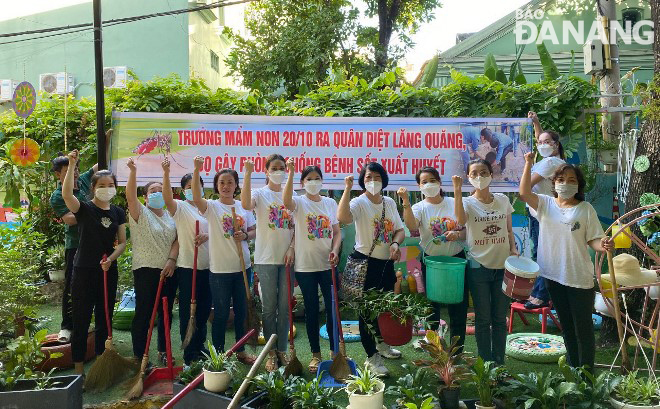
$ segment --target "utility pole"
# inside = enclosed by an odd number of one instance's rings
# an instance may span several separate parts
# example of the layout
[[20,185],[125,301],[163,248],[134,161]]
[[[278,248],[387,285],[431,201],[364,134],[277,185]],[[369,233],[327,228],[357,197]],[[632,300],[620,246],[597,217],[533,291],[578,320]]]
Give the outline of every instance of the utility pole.
[[105,116],[103,70],[102,39],[101,0],[93,0],[93,16],[94,38],[95,74],[96,100],[97,139],[97,161],[99,170],[107,169],[106,137],[104,128]]
[[602,106],[606,111],[603,116],[601,125],[604,140],[615,142],[618,140],[620,134],[623,130],[623,112],[606,112],[608,108],[620,107],[622,99],[621,78],[619,60],[619,49],[616,36],[611,37],[610,32],[611,22],[616,20],[616,0],[596,0],[596,8],[600,22],[601,38],[603,39],[604,47],[605,68],[604,75],[600,81],[600,93],[605,96],[599,99]]

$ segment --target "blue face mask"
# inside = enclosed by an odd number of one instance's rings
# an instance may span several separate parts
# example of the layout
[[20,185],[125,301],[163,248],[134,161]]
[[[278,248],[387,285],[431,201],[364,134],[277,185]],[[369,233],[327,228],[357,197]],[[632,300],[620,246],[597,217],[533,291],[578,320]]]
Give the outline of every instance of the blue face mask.
[[193,201],[193,193],[192,189],[185,189],[184,191],[184,195],[187,201]]
[[162,193],[163,192],[155,192],[148,195],[148,205],[150,208],[157,209],[162,209],[165,205],[164,199]]

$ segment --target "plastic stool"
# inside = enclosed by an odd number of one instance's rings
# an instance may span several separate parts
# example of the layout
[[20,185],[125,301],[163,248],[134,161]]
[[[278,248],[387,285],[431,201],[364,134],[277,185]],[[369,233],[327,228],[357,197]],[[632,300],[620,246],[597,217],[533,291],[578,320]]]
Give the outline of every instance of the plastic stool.
[[551,310],[553,305],[546,307],[530,309],[525,308],[524,304],[519,302],[511,303],[508,330],[509,334],[513,332],[514,313],[517,313],[524,325],[530,325],[523,314],[541,314],[542,318],[541,323],[541,333],[545,334],[547,325],[547,317],[551,317],[550,318],[561,332],[561,325]]

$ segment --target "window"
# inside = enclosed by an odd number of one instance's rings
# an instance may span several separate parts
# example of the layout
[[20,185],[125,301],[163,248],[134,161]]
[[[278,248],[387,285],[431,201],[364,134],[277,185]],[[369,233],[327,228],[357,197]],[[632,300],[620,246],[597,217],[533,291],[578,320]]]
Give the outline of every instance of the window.
[[211,51],[210,50],[211,66],[216,72],[219,72],[219,58],[217,54],[215,52]]

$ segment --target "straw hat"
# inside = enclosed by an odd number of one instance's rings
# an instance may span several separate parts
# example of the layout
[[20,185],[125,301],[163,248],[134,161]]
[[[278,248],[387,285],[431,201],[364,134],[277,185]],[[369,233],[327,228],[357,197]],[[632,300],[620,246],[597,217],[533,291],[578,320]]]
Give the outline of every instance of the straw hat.
[[[640,264],[637,258],[629,254],[623,253],[613,258],[613,267],[616,274],[616,281],[618,285],[625,286],[637,286],[651,284],[659,280],[655,271],[642,268],[640,268]],[[600,275],[602,280],[612,281],[610,274]]]

